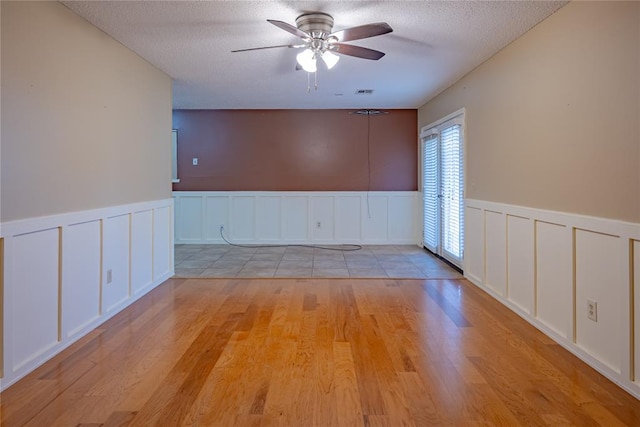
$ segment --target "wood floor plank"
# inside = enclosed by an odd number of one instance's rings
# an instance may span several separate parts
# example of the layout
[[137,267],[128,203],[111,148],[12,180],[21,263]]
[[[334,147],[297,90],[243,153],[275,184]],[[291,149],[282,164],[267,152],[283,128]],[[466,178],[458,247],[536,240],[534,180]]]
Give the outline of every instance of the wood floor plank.
[[640,426],[640,402],[558,345],[475,286],[463,280],[319,279],[171,279],[0,394],[1,426],[370,426],[427,425],[502,426],[531,425]]

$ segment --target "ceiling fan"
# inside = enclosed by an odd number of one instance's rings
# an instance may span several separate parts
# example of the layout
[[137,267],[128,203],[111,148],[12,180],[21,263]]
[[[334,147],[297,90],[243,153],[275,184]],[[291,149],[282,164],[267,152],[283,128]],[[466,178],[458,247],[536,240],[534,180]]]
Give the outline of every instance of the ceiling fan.
[[304,13],[297,17],[295,27],[285,22],[276,20],[266,20],[270,23],[302,39],[302,44],[295,44],[271,46],[236,50],[231,52],[239,52],[277,48],[288,48],[305,49],[297,55],[298,66],[310,73],[315,73],[317,69],[317,59],[321,58],[329,70],[338,62],[339,58],[336,54],[346,55],[371,60],[380,60],[386,53],[371,49],[344,43],[385,34],[394,31],[387,23],[382,22],[363,25],[332,32],[334,20],[331,15],[320,12]]

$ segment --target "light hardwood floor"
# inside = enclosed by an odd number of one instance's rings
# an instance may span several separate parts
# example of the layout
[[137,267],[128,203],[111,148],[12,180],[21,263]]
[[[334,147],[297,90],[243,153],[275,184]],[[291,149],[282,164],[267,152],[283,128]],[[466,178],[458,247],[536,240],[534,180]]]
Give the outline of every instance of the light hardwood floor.
[[640,403],[465,280],[317,279],[171,279],[0,395],[3,426],[247,426],[270,425],[297,426],[505,425],[563,425],[592,426],[640,425]]

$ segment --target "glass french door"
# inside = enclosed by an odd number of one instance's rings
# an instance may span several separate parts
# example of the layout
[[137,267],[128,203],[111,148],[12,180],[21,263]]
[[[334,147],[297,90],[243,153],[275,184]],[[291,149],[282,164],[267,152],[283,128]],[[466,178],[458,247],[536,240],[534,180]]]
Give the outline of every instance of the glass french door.
[[424,206],[423,246],[462,269],[464,244],[464,174],[462,126],[460,118],[446,122],[423,133],[422,148],[422,177]]

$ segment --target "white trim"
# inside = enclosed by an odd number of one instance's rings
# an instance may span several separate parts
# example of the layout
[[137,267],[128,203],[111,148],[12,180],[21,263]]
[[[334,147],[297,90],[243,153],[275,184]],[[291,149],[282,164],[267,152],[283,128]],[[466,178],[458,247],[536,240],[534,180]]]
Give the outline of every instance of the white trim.
[[[84,336],[126,307],[169,278],[174,275],[173,250],[172,198],[7,222],[2,224],[2,236],[5,240],[4,263],[3,374],[1,389],[5,389]],[[160,243],[149,257],[148,250],[142,258],[130,253],[123,258],[111,259],[105,258],[105,244],[112,240],[126,239],[131,249],[131,227],[151,227],[151,232],[142,233],[143,245],[152,245],[156,238]],[[39,315],[41,306],[50,309],[54,305],[57,316],[57,340],[52,344],[49,339],[50,335],[37,333],[32,336],[19,335],[20,328],[26,324],[35,332],[50,330],[49,320]],[[130,270],[134,263],[151,264],[152,278],[141,283],[132,284]],[[58,303],[30,297],[39,293],[39,286],[47,286],[50,293],[52,283],[57,283]],[[96,232],[70,239],[72,227],[92,222],[99,224]],[[108,310],[104,310],[104,292],[115,289],[115,285],[127,290],[122,298],[118,293]],[[95,254],[86,262],[65,266],[64,261],[73,253],[77,257],[84,252]],[[104,223],[111,219],[126,216],[125,226],[105,233]],[[125,281],[109,284],[105,280],[107,267],[124,274]],[[163,260],[162,268],[153,273],[153,261],[160,256]],[[151,212],[134,224],[131,220],[132,216],[144,212]],[[16,312],[11,302],[17,296],[23,312]],[[156,213],[162,211],[162,221],[158,227],[153,226]],[[28,295],[20,291],[25,283],[29,283],[29,289],[36,288]],[[94,312],[73,309],[89,305],[96,308]],[[18,336],[23,346],[18,351],[13,347]],[[30,281],[30,269],[42,280]],[[87,286],[93,287],[91,292],[73,292]],[[129,292],[131,285],[137,285],[137,293]],[[58,230],[53,237],[50,230]]]
[[[421,129],[418,158],[419,162],[419,188],[421,196],[420,210],[421,216],[420,224],[422,245],[458,267],[462,268],[464,261],[464,208],[466,168],[466,146],[465,107]],[[452,254],[444,248],[446,230],[445,223],[446,219],[443,214],[445,199],[443,199],[442,189],[445,182],[442,177],[442,172],[444,161],[448,157],[443,157],[441,133],[458,125],[459,137],[459,155],[461,161],[459,165],[459,188],[460,204],[459,231],[460,255]],[[435,203],[436,207],[435,224],[431,224],[430,231],[435,232],[435,244],[426,244],[424,241],[426,217],[425,205],[426,205],[424,184],[425,178],[425,149],[427,141],[432,140],[435,135],[435,158],[432,162],[436,169],[435,184],[437,188],[438,199]]]
[[[466,110],[464,107],[440,119],[425,126],[421,127],[420,136],[421,139],[426,137],[432,134],[437,132],[437,128],[443,124],[447,122],[457,118],[460,116],[465,116]],[[452,121],[452,123],[459,124],[464,127],[464,121],[462,120],[460,121]]]
[[[172,192],[175,199],[175,243],[224,243],[219,234],[219,226],[223,225],[228,239],[238,243],[259,244],[341,244],[345,243],[362,244],[418,244],[420,238],[418,233],[419,225],[418,192],[413,191],[381,192],[275,192],[264,191],[260,192]],[[372,210],[370,218],[367,211],[367,202]],[[267,204],[260,202],[270,200]]]
[[[640,240],[640,224],[603,218],[511,205],[487,201],[467,199],[465,205],[468,212],[473,211],[475,220],[466,224],[468,235],[476,236],[472,245],[465,246],[465,277],[572,353],[634,396],[640,399],[640,383],[634,370],[634,356],[640,352],[640,343],[635,340],[632,332],[640,327],[640,318],[628,298],[639,285],[632,273],[640,268],[639,259],[631,256],[633,243]],[[504,295],[490,287],[487,281],[490,266],[487,262],[486,243],[491,236],[485,231],[486,223],[478,220],[488,213],[499,213],[506,224],[509,217],[517,217],[531,221],[533,229],[533,238],[510,243],[506,241],[496,248],[493,240],[493,251],[516,252],[521,263],[528,255],[534,268],[533,276],[517,283],[521,290],[523,282],[530,284],[533,302],[531,311],[521,308],[508,292]],[[598,323],[586,318],[586,301],[575,301],[580,295],[584,298],[602,298],[598,306]],[[541,265],[538,261],[537,244],[543,244],[549,250],[558,251],[544,258],[554,260]],[[539,234],[538,224],[545,224],[558,227],[545,227],[545,234]],[[596,232],[598,239],[576,238],[577,233],[586,237]],[[543,282],[541,278],[563,278],[558,282]],[[566,312],[568,323],[554,313]],[[559,289],[558,294],[550,294],[549,289]],[[548,293],[541,294],[543,284]],[[508,275],[506,289],[510,289]],[[507,270],[510,260],[507,256]]]

